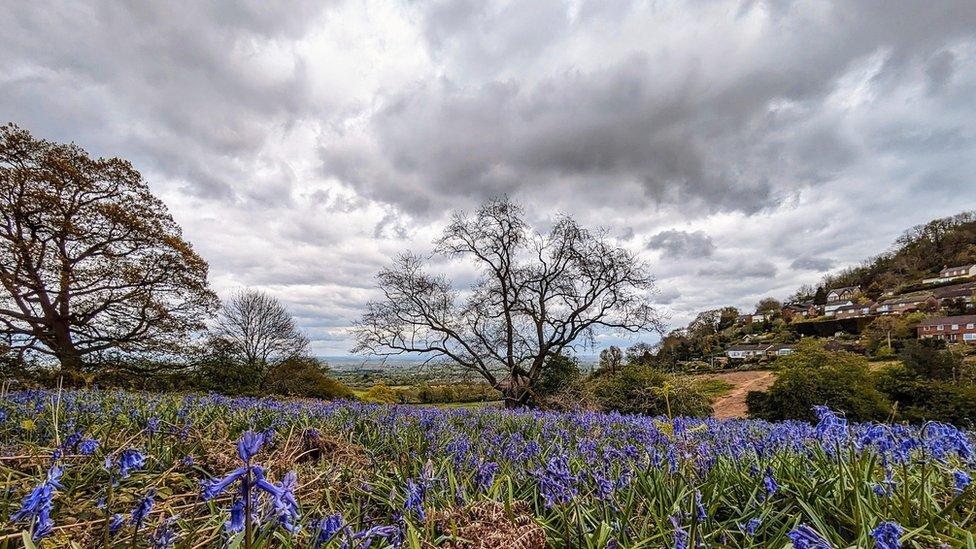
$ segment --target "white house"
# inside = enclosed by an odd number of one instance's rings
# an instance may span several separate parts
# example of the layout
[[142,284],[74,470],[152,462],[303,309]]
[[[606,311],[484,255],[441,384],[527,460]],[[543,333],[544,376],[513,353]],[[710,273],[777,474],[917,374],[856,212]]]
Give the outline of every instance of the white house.
[[744,359],[763,356],[774,346],[770,344],[741,344],[739,345],[733,345],[726,350],[726,355],[731,359]]
[[942,269],[937,277],[923,279],[923,283],[927,284],[940,283],[962,278],[976,277],[976,263],[967,265],[952,267],[945,267]]

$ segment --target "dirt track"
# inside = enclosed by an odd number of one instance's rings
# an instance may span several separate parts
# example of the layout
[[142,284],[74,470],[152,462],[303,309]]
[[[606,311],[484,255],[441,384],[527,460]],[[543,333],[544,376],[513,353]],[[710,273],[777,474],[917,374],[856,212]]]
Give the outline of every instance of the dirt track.
[[708,379],[718,379],[728,382],[734,386],[730,392],[718,398],[713,404],[714,412],[714,417],[721,419],[734,418],[745,418],[747,414],[746,397],[749,391],[759,391],[766,390],[772,383],[775,375],[770,371],[740,371],[705,375],[701,377]]

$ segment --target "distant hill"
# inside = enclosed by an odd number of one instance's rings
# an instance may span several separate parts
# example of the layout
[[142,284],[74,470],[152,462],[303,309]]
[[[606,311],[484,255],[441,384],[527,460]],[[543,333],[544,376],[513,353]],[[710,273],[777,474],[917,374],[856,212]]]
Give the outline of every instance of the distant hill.
[[[943,267],[976,263],[976,212],[968,211],[949,217],[934,220],[907,230],[895,242],[891,249],[859,265],[825,277],[819,287],[826,289],[850,286],[860,286],[868,297],[875,299],[887,290],[893,290],[897,293],[910,288],[920,280],[938,273]],[[804,293],[802,288],[797,294]]]

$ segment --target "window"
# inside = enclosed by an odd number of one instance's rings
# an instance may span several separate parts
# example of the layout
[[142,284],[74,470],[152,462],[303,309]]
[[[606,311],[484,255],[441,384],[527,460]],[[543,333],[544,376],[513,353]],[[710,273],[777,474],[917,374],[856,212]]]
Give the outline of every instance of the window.
[[959,329],[959,325],[957,324],[952,324],[951,327],[952,330],[957,330]]
[[976,328],[976,324],[972,323],[968,323],[966,326],[967,329],[972,329]]
[[976,333],[966,333],[968,334],[963,334],[963,340],[966,341],[976,341]]
[[941,324],[937,326],[937,330],[939,331],[943,331],[944,329],[944,325],[941,325]]

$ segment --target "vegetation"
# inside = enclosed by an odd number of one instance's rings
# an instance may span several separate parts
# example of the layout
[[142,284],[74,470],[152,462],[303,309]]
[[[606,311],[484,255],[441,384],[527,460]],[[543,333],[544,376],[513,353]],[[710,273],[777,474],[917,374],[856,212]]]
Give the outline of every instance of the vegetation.
[[806,340],[798,345],[796,353],[776,360],[779,370],[775,381],[767,392],[750,392],[747,402],[751,416],[769,420],[815,420],[814,406],[825,405],[842,412],[853,421],[883,420],[890,415],[890,405],[885,397],[876,387],[867,359],[861,356],[845,352],[831,352],[824,349],[822,344],[814,340]]
[[390,547],[701,547],[897,547],[896,537],[904,547],[966,547],[975,544],[976,496],[973,484],[973,440],[949,425],[931,424],[922,429],[853,423],[820,409],[817,424],[610,415],[426,409],[368,405],[80,391],[7,393],[0,401],[0,437],[10,451],[0,463],[4,487],[0,494],[0,546],[211,547],[289,548]]
[[13,350],[40,354],[55,358],[68,382],[82,382],[96,356],[111,353],[153,352],[165,354],[177,351],[190,334],[203,328],[217,301],[207,282],[208,265],[181,236],[180,230],[161,201],[152,195],[140,174],[127,161],[117,158],[95,160],[79,147],[40,140],[15,125],[0,126],[0,335]]

